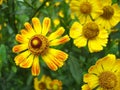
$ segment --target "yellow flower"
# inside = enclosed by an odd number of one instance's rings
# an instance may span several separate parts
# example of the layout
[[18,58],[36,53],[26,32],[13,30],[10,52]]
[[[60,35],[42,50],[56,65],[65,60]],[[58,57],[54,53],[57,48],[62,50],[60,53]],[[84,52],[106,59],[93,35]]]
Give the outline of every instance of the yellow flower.
[[35,90],[62,90],[62,82],[61,81],[56,79],[52,80],[49,76],[43,75],[41,79],[39,81],[38,78],[35,78],[34,81],[34,86]]
[[69,0],[65,0],[66,3],[69,3],[71,1]]
[[51,90],[62,90],[62,82],[59,80],[55,79],[51,82],[50,87],[51,85]]
[[62,3],[60,2],[56,2],[55,5],[57,7]]
[[90,88],[88,84],[84,84],[82,87],[82,90],[89,90],[93,90],[91,89]]
[[58,15],[63,18],[64,18],[64,15],[62,10],[58,12]]
[[120,8],[116,2],[116,4],[112,4],[112,0],[102,0],[103,5],[101,6],[103,10],[103,14],[98,17],[95,21],[97,21],[95,22],[102,25],[100,26],[107,28],[105,29],[109,29],[113,27],[118,24],[118,23],[120,20]]
[[3,1],[4,0],[0,0],[0,5],[2,5]]
[[95,89],[96,90],[119,90],[120,88],[120,59],[116,59],[115,55],[111,54],[108,54],[108,55],[98,60],[95,65],[91,66],[88,71],[88,73],[84,75],[84,79],[83,79],[85,83],[87,83],[91,89],[91,90]]
[[75,15],[77,16],[80,21],[81,24],[83,24],[87,22],[91,21],[91,16],[93,20],[94,19],[96,18],[103,13],[100,2],[99,0],[71,0],[70,5],[71,12],[72,16]]
[[49,17],[44,18],[42,25],[38,18],[35,17],[32,19],[33,27],[27,22],[24,24],[25,28],[26,29],[21,30],[21,33],[16,35],[16,39],[20,44],[13,47],[13,52],[17,53],[21,53],[14,58],[16,65],[18,65],[23,68],[30,68],[32,66],[31,72],[32,70],[32,75],[37,76],[35,75],[39,75],[40,71],[39,59],[40,61],[39,56],[41,56],[44,61],[50,69],[55,71],[59,68],[57,67],[62,67],[64,63],[64,61],[68,58],[68,54],[67,54],[64,52],[63,51],[52,48],[50,47],[52,46],[56,46],[62,44],[63,44],[69,41],[70,39],[68,35],[61,37],[64,32],[65,31],[63,27],[58,28],[56,31],[48,35],[48,31],[50,30],[51,21]]
[[45,1],[43,0],[38,0],[42,3]]
[[103,28],[102,28],[94,22],[89,22],[83,25],[77,22],[74,22],[71,28],[70,27],[70,31],[69,34],[70,32],[70,37],[74,39],[74,44],[79,48],[83,47],[87,45],[87,41],[88,42],[88,46],[89,50],[92,54],[92,52],[97,52],[101,50],[103,50],[103,46],[106,46],[108,39],[107,40],[108,36],[108,32]]
[[50,4],[50,2],[46,2],[46,3],[47,8]]
[[53,80],[49,77],[45,75],[44,74],[40,80],[37,79],[39,78],[35,78],[34,81],[34,86],[35,90],[51,90],[51,88],[50,84],[52,81]]
[[53,20],[54,25],[56,26],[60,24],[60,20],[57,18]]

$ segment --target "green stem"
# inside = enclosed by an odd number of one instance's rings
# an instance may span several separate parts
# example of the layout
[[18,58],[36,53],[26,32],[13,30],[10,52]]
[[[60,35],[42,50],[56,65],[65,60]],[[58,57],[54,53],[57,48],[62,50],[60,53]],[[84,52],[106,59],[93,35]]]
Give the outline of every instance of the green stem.
[[45,0],[42,4],[34,13],[31,17],[29,21],[35,16],[36,16],[36,15],[39,11],[45,4],[47,1],[49,1],[49,0]]
[[[9,10],[8,15],[8,21],[10,25],[14,31],[15,33],[19,33],[18,32],[15,22],[15,7],[14,0],[10,1],[12,0],[8,0],[7,2],[8,6],[8,12]],[[12,6],[12,7],[11,8],[11,6]]]

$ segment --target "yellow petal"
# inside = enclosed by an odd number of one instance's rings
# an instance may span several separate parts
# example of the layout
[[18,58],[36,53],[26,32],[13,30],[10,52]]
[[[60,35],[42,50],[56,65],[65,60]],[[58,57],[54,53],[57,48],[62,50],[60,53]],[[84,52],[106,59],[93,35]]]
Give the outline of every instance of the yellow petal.
[[39,82],[37,77],[35,78],[34,79],[34,88],[35,90],[39,90]]
[[57,30],[51,34],[50,35],[48,38],[49,42],[50,41],[59,37],[64,33],[65,29],[62,27],[58,28]]
[[108,34],[110,33],[106,32],[108,31],[102,28],[101,27],[98,35],[98,37],[104,39],[108,38]]
[[38,76],[40,74],[40,70],[39,57],[37,56],[35,56],[33,62],[31,72],[32,70],[32,75],[34,76]]
[[29,39],[34,35],[30,33],[26,30],[24,29],[23,29],[21,31],[22,36],[28,39]]
[[17,65],[18,65],[23,61],[26,59],[27,59],[27,58],[30,54],[31,53],[27,50],[28,51],[22,52],[22,53],[17,55],[14,59],[14,60],[16,64]]
[[35,33],[41,34],[41,31],[42,27],[41,29],[41,24],[38,18],[34,17],[33,19],[32,17],[32,21],[35,31],[37,32]]
[[98,70],[96,65],[92,65],[94,66],[91,66],[88,70],[89,73],[99,75],[100,73],[100,71]]
[[48,32],[50,28],[51,22],[50,18],[46,17],[45,19],[44,17],[43,24],[42,35],[44,35],[45,36]]
[[88,43],[89,50],[91,53],[96,52],[103,50],[103,47],[95,40],[97,39],[92,39],[94,40],[89,40]]
[[24,25],[28,32],[34,34],[35,34],[35,33],[31,25],[29,24],[31,23],[26,22]]
[[20,63],[20,67],[25,68],[30,68],[32,66],[34,55],[31,54],[31,55],[27,57],[28,58]]
[[98,38],[96,39],[98,43],[102,46],[105,46],[106,47],[108,40],[109,39],[104,39]]
[[101,0],[101,3],[106,6],[107,5],[111,5],[112,4],[112,0]]
[[[54,62],[54,65],[58,67],[62,67],[63,65],[63,61],[60,60],[55,57],[56,53],[55,55],[53,55],[49,53],[50,54],[45,55],[48,57],[46,58],[50,58],[49,59],[53,64]],[[43,57],[44,59],[44,56]]]
[[85,19],[89,16],[87,15],[82,14],[84,13],[79,13],[79,17],[78,18],[81,24],[85,24],[87,21],[87,19]]
[[12,51],[16,53],[19,52],[26,50],[28,48],[28,44],[26,43],[27,44],[22,44],[14,46],[12,49]]
[[58,68],[55,64],[51,59],[49,56],[50,55],[45,55],[43,56],[42,57],[42,58],[47,65],[51,70],[56,71]]
[[46,86],[48,90],[51,90],[51,85],[52,79],[48,76],[47,76],[44,81],[45,81]]
[[19,34],[16,35],[16,40],[20,43],[26,43],[30,40],[28,39],[23,36]]
[[86,46],[87,42],[87,40],[84,36],[80,36],[82,37],[79,37],[74,40],[74,44],[79,48]]
[[83,78],[84,82],[86,82],[88,84],[91,89],[92,89],[98,86],[99,85],[99,81],[97,76],[93,74],[85,74],[84,76],[84,80]]
[[89,90],[93,90],[91,89],[90,88],[88,84],[84,84],[82,87],[82,90]]
[[76,38],[82,35],[82,25],[80,23],[76,22],[75,21],[70,29],[70,33],[69,33],[71,38]]
[[54,71],[58,69],[58,67],[62,67],[64,62],[68,57],[68,55],[62,51],[50,48],[48,51],[48,53],[46,55],[42,56],[43,59],[46,63],[50,69],[54,70]]
[[112,72],[120,73],[120,59],[117,59],[115,63],[113,69],[112,67]]
[[49,45],[52,46],[56,46],[62,44],[63,44],[69,41],[70,39],[68,35],[66,35],[58,39],[55,39],[49,42]]
[[111,71],[114,66],[116,59],[115,55],[111,54],[108,54],[108,55],[100,59],[96,62],[96,66],[101,68],[105,71]]

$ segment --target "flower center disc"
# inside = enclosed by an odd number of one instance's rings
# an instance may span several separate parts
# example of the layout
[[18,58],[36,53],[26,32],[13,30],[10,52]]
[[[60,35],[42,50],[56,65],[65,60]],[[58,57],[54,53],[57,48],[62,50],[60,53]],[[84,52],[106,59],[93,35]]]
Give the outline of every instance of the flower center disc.
[[97,24],[93,22],[91,22],[87,23],[84,27],[83,25],[83,33],[86,38],[89,39],[95,38],[99,33],[99,28]]
[[90,14],[92,9],[91,4],[88,2],[83,2],[80,6],[80,11],[84,14]]
[[114,13],[114,9],[110,6],[104,6],[103,9],[103,14],[101,15],[103,18],[108,20],[112,18],[110,17],[112,17]]
[[46,90],[46,84],[42,82],[38,84],[40,85],[38,86],[40,90]]
[[40,35],[34,35],[29,41],[29,45],[28,43],[29,49],[33,54],[38,55],[44,54],[47,50],[49,46],[48,40],[45,36],[38,34]]
[[106,90],[110,89],[110,90],[114,88],[117,84],[117,78],[115,74],[111,72],[107,71],[106,72],[102,72],[99,77],[99,82],[100,86]]

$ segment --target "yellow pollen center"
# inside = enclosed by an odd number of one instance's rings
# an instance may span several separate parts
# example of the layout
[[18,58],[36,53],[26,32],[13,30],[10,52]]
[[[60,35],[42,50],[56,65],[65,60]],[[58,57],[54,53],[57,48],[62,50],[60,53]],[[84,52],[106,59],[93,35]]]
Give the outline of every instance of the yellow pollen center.
[[111,19],[114,13],[114,9],[110,6],[104,6],[103,9],[103,15],[102,13],[101,17],[108,20]]
[[80,11],[84,14],[90,14],[92,9],[91,4],[88,2],[83,2],[80,6]]
[[46,88],[46,84],[42,82],[38,84],[39,89],[41,90],[45,90]]
[[29,41],[28,48],[29,46],[29,49],[33,54],[38,55],[45,54],[45,53],[48,49],[49,45],[48,40],[45,36],[38,34],[39,35],[34,35]]
[[99,28],[97,24],[93,22],[91,22],[87,23],[87,24],[83,26],[83,32],[84,36],[88,39],[92,39],[96,37],[97,35],[98,37],[99,32]]
[[117,78],[115,74],[109,71],[105,71],[107,72],[102,72],[99,77],[99,82],[100,86],[106,90],[109,90],[107,89],[112,90],[116,87],[117,83]]
[[32,42],[34,46],[38,45],[39,41],[37,40],[33,40],[33,42]]

